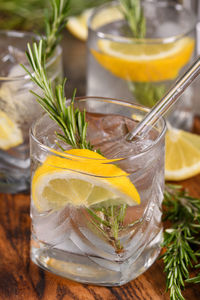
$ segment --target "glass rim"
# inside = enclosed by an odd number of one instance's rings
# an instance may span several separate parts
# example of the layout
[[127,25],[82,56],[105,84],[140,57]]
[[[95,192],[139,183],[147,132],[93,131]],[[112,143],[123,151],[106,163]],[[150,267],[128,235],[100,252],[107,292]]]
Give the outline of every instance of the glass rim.
[[[9,30],[0,30],[0,35],[5,35],[12,38],[13,37],[17,38],[30,37],[34,38],[39,41],[40,40],[40,36],[32,32],[25,31]],[[17,76],[10,76],[12,77],[4,76],[0,76],[0,81],[6,81],[6,82],[22,80],[29,80],[30,78],[30,76],[29,75],[25,73],[25,74]],[[48,60],[46,64],[46,68],[48,68],[54,63],[57,58],[62,52],[62,47],[59,45],[57,45],[55,50],[55,55],[54,55]]]
[[[100,38],[110,40],[114,42],[130,44],[166,44],[174,42],[178,40],[191,33],[195,28],[198,19],[196,15],[194,13],[194,19],[188,30],[183,32],[183,33],[177,35],[173,35],[169,37],[161,38],[139,38],[141,39],[136,38],[119,36],[116,36],[112,34],[107,34],[101,31],[97,28],[97,29],[92,28],[92,22],[95,17],[99,12],[104,10],[106,7],[119,6],[119,3],[115,0],[114,1],[107,3],[104,4],[94,9],[89,17],[87,25],[88,25],[88,28]],[[167,0],[160,2],[161,1],[152,2],[152,0],[144,0],[143,3],[147,3],[153,5],[153,6],[166,7],[172,6],[180,10],[180,8],[184,9],[185,11],[189,11],[189,10],[185,8],[179,3],[175,3],[172,1],[167,1]]]
[[[78,157],[84,159],[95,161],[101,161],[104,163],[115,162],[119,162],[127,159],[134,158],[138,158],[143,155],[153,150],[164,136],[166,131],[166,122],[164,118],[162,117],[161,116],[158,122],[161,122],[161,131],[151,145],[144,149],[139,153],[123,157],[111,159],[103,158],[104,159],[99,158],[97,159],[91,158],[75,155],[63,153],[55,149],[53,149],[39,141],[34,132],[35,128],[42,119],[48,116],[47,112],[45,114],[41,116],[35,120],[30,128],[29,132],[30,136],[39,146],[43,151],[48,152],[59,157],[69,159],[69,158]],[[124,101],[113,98],[105,97],[88,96],[78,97],[75,98],[75,102],[77,101],[81,101],[92,100],[104,102],[111,103],[118,105],[122,105],[128,107],[141,111],[148,113],[147,112],[151,109],[146,107],[139,104],[131,103],[127,101]],[[72,101],[69,99],[67,99],[67,102]],[[54,122],[53,119],[52,122]],[[73,148],[68,149],[69,150]]]

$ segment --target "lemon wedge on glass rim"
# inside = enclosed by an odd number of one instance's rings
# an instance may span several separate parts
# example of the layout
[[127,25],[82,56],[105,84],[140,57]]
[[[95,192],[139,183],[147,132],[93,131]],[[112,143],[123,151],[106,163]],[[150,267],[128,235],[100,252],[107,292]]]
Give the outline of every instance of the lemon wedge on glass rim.
[[174,181],[183,180],[190,178],[200,173],[200,136],[195,134],[180,130],[172,128],[167,131],[166,136],[166,148],[165,171],[165,179]]
[[23,141],[22,133],[15,122],[9,118],[9,117],[5,112],[1,111],[0,112],[0,149],[7,150],[13,147],[15,147],[21,144]]
[[76,207],[82,206],[87,207],[107,201],[112,204],[126,204],[132,206],[140,203],[140,197],[137,190],[128,177],[128,174],[114,164],[108,162],[106,158],[96,152],[86,149],[72,149],[65,152],[66,158],[53,155],[47,157],[43,164],[38,168],[34,174],[32,181],[32,197],[35,207],[39,211],[57,210],[69,204],[70,204]]
[[189,37],[185,37],[171,43],[155,44],[145,43],[145,39],[142,43],[125,43],[115,42],[104,39],[99,39],[97,43],[99,50],[93,49],[90,50],[94,57],[102,67],[109,71],[114,75],[122,79],[138,82],[158,82],[166,80],[171,80],[177,77],[180,70],[190,59],[194,49],[194,40]]

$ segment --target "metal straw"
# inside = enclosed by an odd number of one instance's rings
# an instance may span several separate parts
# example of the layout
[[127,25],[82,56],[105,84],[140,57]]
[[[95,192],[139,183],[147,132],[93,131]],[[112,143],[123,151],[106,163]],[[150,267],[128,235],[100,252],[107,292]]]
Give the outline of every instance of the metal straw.
[[144,118],[134,129],[134,130],[127,135],[126,140],[130,141],[137,135],[139,135],[147,133],[154,124],[158,121],[160,117],[166,113],[172,105],[174,105],[180,96],[185,90],[193,81],[200,73],[200,55],[198,58],[193,64],[184,74],[171,88],[165,95],[147,114]]

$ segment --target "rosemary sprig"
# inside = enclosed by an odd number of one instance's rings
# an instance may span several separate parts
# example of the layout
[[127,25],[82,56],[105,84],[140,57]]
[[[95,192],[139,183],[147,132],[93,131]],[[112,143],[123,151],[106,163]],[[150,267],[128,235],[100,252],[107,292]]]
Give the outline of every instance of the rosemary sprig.
[[143,83],[137,82],[129,82],[128,84],[131,91],[134,95],[139,103],[146,106],[151,107],[152,107],[162,98],[166,91],[166,88],[164,84],[154,84],[150,82]]
[[141,6],[140,0],[119,0],[119,1],[121,5],[121,9],[124,16],[127,21],[132,32],[134,37],[137,38],[144,38],[146,34],[146,20],[144,16],[143,10]]
[[194,263],[197,263],[199,254],[195,250],[195,246],[199,248],[200,242],[199,236],[200,232],[200,199],[194,198],[189,196],[186,190],[179,186],[167,185],[164,194],[164,220],[167,220],[171,222],[171,227],[165,230],[163,246],[165,248],[165,252],[162,257],[165,265],[165,270],[167,278],[166,285],[166,290],[170,290],[170,300],[185,300],[182,294],[182,290],[185,285],[185,281],[190,282],[198,282],[198,277],[194,279],[189,279],[189,272]]
[[45,27],[46,31],[45,42],[46,43],[45,48],[46,57],[50,57],[52,53],[60,41],[61,39],[61,32],[64,27],[65,27],[67,20],[68,17],[70,0],[51,0],[52,11],[52,15],[51,17],[47,15],[46,18]]
[[[145,38],[146,34],[146,20],[140,0],[120,0],[120,7],[125,19],[126,19],[131,30],[134,38],[139,38],[137,39]],[[138,102],[151,108],[156,102],[162,98],[166,90],[165,85],[163,84],[156,84],[149,82],[133,82],[129,81],[128,84],[130,90]]]
[[91,209],[87,209],[88,213],[91,215],[93,223],[98,230],[103,233],[104,237],[112,244],[115,249],[116,253],[120,253],[123,252],[123,245],[120,241],[119,237],[120,233],[124,230],[123,222],[125,217],[127,206],[126,204],[122,204],[120,205],[109,205],[107,208],[106,206],[94,207]]
[[24,65],[23,67],[29,75],[34,83],[40,88],[43,93],[43,97],[31,90],[30,92],[35,95],[38,102],[49,115],[59,126],[63,132],[62,134],[57,132],[56,134],[59,139],[70,145],[74,148],[80,148],[93,149],[92,145],[88,142],[86,140],[87,123],[85,119],[85,112],[86,111],[82,112],[78,109],[74,110],[74,100],[76,91],[75,90],[71,100],[71,104],[66,108],[66,100],[64,90],[66,79],[64,79],[62,84],[57,85],[54,92],[50,80],[48,80],[45,68],[45,57],[43,48],[44,46],[43,40],[40,40],[39,44],[34,43],[32,49],[29,43],[28,46],[28,51],[26,52],[28,60],[33,72],[33,75]]

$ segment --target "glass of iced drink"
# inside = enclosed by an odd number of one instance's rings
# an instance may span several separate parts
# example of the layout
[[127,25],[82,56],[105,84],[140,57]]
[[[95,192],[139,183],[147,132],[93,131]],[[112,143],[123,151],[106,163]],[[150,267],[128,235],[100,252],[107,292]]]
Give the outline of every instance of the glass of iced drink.
[[[86,149],[72,149],[64,143],[59,146],[55,133],[60,128],[46,115],[37,120],[32,127],[30,134],[32,183],[31,192],[31,216],[32,220],[31,257],[34,262],[41,267],[54,273],[81,282],[109,286],[122,285],[138,276],[150,267],[159,254],[162,239],[161,206],[163,198],[164,176],[165,123],[162,118],[155,127],[150,129],[148,134],[132,142],[127,142],[125,138],[128,132],[132,130],[146,113],[148,109],[125,102],[112,99],[87,97],[75,99],[75,105],[81,110],[86,110],[86,119],[88,123],[87,139],[94,146],[93,151]],[[103,114],[99,108],[103,102],[105,108]]]
[[[95,10],[89,20],[88,59],[87,84],[87,96],[98,96],[113,97],[137,102],[146,106],[151,107],[160,99],[178,76],[182,73],[193,56],[195,45],[195,30],[196,18],[193,12],[188,10],[181,5],[168,1],[142,1],[142,5],[146,21],[146,37],[142,39],[134,38],[124,17],[120,8],[119,3],[115,2],[103,6]],[[192,108],[192,89],[190,88],[182,97],[181,106],[172,113],[169,119],[173,126],[189,129],[193,121]]]
[[[23,69],[19,64],[27,64],[25,52],[27,48],[27,43],[39,38],[35,34],[11,31],[1,31],[0,34],[0,171],[0,192],[6,192],[13,193],[29,189],[30,181],[29,137],[29,128],[33,121],[41,114],[42,110],[35,100],[35,97],[28,91],[32,89],[37,92],[37,88],[32,83]],[[47,63],[47,69],[48,75],[52,82],[56,82],[62,75],[62,50],[58,46],[54,53]]]

